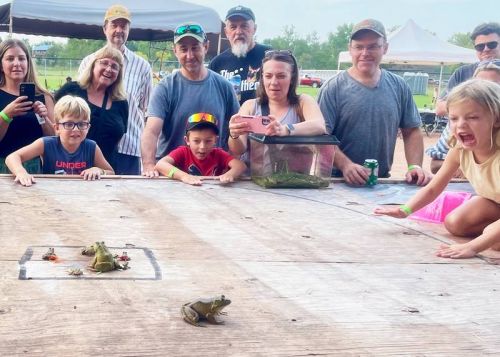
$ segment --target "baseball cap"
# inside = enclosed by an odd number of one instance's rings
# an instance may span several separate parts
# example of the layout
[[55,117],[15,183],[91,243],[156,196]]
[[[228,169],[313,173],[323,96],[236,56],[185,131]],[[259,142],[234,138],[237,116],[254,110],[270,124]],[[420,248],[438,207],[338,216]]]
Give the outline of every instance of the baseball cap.
[[182,38],[187,37],[192,37],[201,43],[205,42],[207,38],[205,33],[201,25],[196,23],[185,23],[178,26],[174,31],[174,44],[178,43]]
[[219,129],[217,125],[217,120],[215,116],[211,114],[207,113],[196,113],[189,116],[186,128],[186,132],[191,130],[195,128],[201,129],[206,128],[210,128],[214,130],[217,135],[219,134]]
[[104,21],[112,21],[118,19],[124,19],[130,22],[131,22],[131,16],[129,10],[124,6],[119,4],[115,4],[108,8],[106,12],[104,17]]
[[358,32],[365,30],[371,31],[382,37],[386,40],[386,34],[385,29],[383,25],[380,21],[373,19],[365,19],[353,27],[350,37],[351,40]]
[[255,16],[252,10],[249,8],[239,5],[237,6],[232,8],[228,10],[227,14],[225,19],[227,20],[232,17],[237,16],[244,18],[246,20],[251,20],[255,21]]

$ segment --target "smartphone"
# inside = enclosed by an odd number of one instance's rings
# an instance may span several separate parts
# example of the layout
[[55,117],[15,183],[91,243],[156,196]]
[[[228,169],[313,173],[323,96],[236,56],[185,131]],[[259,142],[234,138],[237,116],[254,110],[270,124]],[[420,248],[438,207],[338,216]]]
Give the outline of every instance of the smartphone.
[[25,82],[20,84],[19,93],[20,91],[20,96],[26,96],[28,97],[27,101],[30,101],[34,103],[35,99],[35,84],[33,83],[27,83]]
[[270,118],[267,116],[244,115],[243,115],[236,119],[235,120],[236,123],[240,123],[245,122],[249,124],[250,130],[251,132],[259,134],[264,134],[266,130],[266,126],[270,123]]

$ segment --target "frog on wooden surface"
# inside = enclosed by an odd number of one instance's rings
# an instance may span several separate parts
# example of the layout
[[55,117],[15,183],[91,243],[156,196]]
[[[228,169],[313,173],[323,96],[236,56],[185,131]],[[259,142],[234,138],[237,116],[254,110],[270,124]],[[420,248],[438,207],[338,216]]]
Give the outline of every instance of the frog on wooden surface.
[[217,315],[225,315],[226,313],[221,311],[232,302],[230,301],[232,300],[226,299],[224,295],[220,295],[212,298],[200,299],[184,304],[181,309],[181,314],[184,320],[185,321],[195,326],[202,326],[197,322],[201,319],[206,319],[209,323],[216,324],[223,324],[223,321],[218,321],[216,318]]
[[117,262],[112,253],[108,249],[104,243],[105,242],[96,242],[93,246],[95,250],[95,254],[93,259],[90,265],[91,270],[103,273],[103,272],[107,272],[118,269],[124,269],[124,267]]

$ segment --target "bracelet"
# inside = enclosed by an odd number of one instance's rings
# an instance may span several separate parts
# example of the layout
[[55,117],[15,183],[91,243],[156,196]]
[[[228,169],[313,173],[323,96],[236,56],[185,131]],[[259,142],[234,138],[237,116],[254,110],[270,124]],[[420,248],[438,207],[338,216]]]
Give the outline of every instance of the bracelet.
[[413,212],[411,208],[405,204],[402,205],[398,208],[408,216],[412,214]]
[[4,111],[0,111],[0,117],[8,124],[9,124],[14,120],[8,116]]
[[417,168],[420,169],[421,169],[421,166],[415,164],[411,164],[409,165],[408,166],[408,171],[410,171]]
[[174,174],[179,170],[177,167],[172,167],[169,171],[167,175],[168,176],[166,177],[173,178]]
[[235,140],[239,138],[239,136],[237,136],[235,137],[230,134],[229,133],[230,138],[234,139]]

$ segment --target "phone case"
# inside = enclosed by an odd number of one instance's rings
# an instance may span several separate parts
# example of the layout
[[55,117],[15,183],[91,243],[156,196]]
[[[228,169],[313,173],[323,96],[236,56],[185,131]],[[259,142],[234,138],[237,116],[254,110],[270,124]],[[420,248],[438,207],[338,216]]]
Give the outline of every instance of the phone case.
[[26,96],[29,98],[26,100],[33,102],[35,101],[35,84],[33,83],[21,83],[20,86],[20,96]]
[[264,134],[266,130],[266,126],[270,123],[270,121],[269,117],[265,116],[254,116],[246,115],[234,120],[238,123],[245,122],[249,123],[250,129],[251,132],[259,134]]

